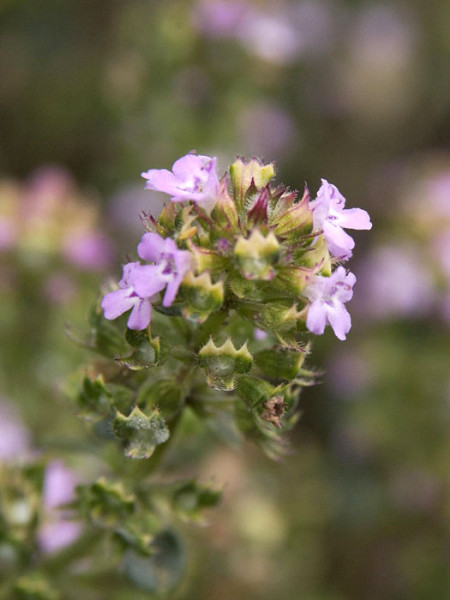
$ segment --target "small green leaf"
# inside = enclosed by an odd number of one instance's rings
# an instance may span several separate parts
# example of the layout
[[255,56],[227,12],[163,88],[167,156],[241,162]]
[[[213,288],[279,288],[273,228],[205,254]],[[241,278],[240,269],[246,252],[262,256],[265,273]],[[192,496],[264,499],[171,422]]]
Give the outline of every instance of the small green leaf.
[[111,358],[118,354],[122,353],[125,349],[126,345],[122,332],[117,323],[105,319],[102,310],[99,305],[96,305],[91,312],[90,318],[91,332],[91,346],[101,354],[106,357]]
[[294,350],[281,347],[277,347],[272,349],[263,350],[255,354],[254,358],[257,365],[263,372],[265,376],[275,379],[293,380],[298,374],[306,356],[306,351],[300,350]]
[[123,554],[122,567],[125,575],[135,586],[153,594],[162,595],[173,592],[182,577],[186,565],[185,551],[178,536],[172,530],[166,529],[158,534],[150,545],[152,555],[148,557],[143,557],[130,548]]
[[75,399],[79,410],[79,416],[89,421],[96,422],[105,418],[111,411],[111,404],[112,396],[106,387],[102,376],[99,376],[93,381],[86,376],[83,380],[81,389]]
[[221,496],[221,492],[210,487],[201,485],[193,480],[184,483],[176,488],[173,494],[173,502],[174,508],[178,515],[183,519],[198,522],[203,522],[204,518],[203,513],[203,509],[215,507],[220,502]]
[[165,378],[163,379],[146,381],[140,389],[138,397],[138,405],[149,410],[151,409],[158,408],[161,414],[165,419],[169,419],[179,412],[181,408],[183,399],[182,396],[182,389],[174,378]]
[[238,380],[238,384],[236,390],[237,394],[249,408],[253,409],[260,405],[274,395],[276,388],[264,380],[259,378],[246,375],[242,375]]

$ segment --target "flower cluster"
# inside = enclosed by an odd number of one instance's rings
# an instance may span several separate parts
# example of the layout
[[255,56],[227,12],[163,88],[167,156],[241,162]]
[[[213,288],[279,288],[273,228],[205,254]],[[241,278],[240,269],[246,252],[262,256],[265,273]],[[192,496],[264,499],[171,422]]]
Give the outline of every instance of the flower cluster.
[[282,186],[270,187],[275,170],[272,164],[265,165],[256,159],[246,162],[238,158],[220,180],[216,170],[217,159],[191,153],[174,162],[172,171],[153,169],[143,173],[147,188],[171,195],[171,203],[164,208],[158,220],[151,217],[144,218],[147,229],[136,252],[145,264],[138,261],[125,264],[119,288],[106,294],[102,301],[105,317],[112,320],[132,309],[128,321],[129,329],[142,330],[150,324],[152,304],[159,310],[172,306],[173,313],[201,323],[214,311],[232,309],[253,321],[256,328],[275,334],[284,345],[296,346],[305,327],[314,334],[322,334],[328,321],[339,340],[344,340],[351,326],[350,316],[344,305],[351,299],[355,276],[337,264],[351,257],[355,242],[344,229],[370,229],[372,225],[367,212],[359,208],[345,209],[345,199],[336,187],[324,179],[315,199],[311,199],[307,187],[302,197]]

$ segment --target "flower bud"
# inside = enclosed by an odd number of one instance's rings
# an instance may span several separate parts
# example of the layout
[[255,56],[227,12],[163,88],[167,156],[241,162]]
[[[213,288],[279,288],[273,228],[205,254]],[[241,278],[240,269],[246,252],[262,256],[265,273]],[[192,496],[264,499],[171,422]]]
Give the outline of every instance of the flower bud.
[[196,216],[191,214],[192,212],[192,206],[186,206],[179,212],[175,221],[178,230],[178,234],[177,236],[180,241],[184,241],[193,237],[197,231],[197,227],[192,224],[196,221]]
[[234,197],[239,211],[244,208],[246,200],[251,192],[255,192],[266,186],[275,174],[273,162],[266,165],[262,164],[259,160],[255,158],[246,163],[240,158],[230,165],[230,174]]
[[224,177],[220,184],[218,197],[212,213],[214,220],[218,225],[231,233],[239,230],[239,218],[235,203],[228,192],[228,178]]
[[212,284],[209,272],[205,271],[201,275],[196,276],[190,271],[183,280],[181,288],[181,296],[186,301],[182,309],[182,314],[190,320],[201,323],[206,320],[209,314],[219,309],[222,305],[224,297],[224,286],[222,281]]
[[229,337],[222,346],[217,347],[211,338],[198,354],[198,362],[201,367],[205,369],[206,373],[207,382],[209,386],[219,390],[230,391],[234,389],[236,382],[236,375],[246,373],[251,369],[253,362],[253,358],[247,348],[246,342],[238,351]]
[[271,231],[265,238],[258,229],[255,228],[248,239],[239,237],[234,249],[241,271],[245,278],[253,280],[271,280],[276,275],[272,265],[277,261],[279,254],[279,244],[274,234]]
[[312,230],[312,212],[309,206],[309,194],[307,188],[302,198],[299,202],[295,202],[296,197],[296,193],[284,193],[277,202],[275,209],[271,216],[270,223],[276,235],[287,238],[293,238],[310,233]]

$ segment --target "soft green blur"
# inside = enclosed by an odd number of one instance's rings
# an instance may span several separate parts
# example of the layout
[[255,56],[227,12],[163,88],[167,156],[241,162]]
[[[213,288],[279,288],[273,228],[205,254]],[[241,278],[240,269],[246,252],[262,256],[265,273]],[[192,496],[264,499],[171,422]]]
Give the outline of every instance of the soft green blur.
[[[248,600],[435,600],[450,597],[449,545],[450,541],[450,374],[450,242],[450,4],[442,1],[243,1],[248,21],[219,36],[204,13],[214,0],[3,0],[0,7],[0,400],[14,404],[31,431],[34,447],[50,456],[63,457],[88,480],[101,470],[98,464],[87,464],[80,443],[85,432],[64,394],[67,378],[90,358],[66,335],[83,327],[99,289],[111,275],[117,281],[124,253],[133,252],[141,234],[139,210],[159,210],[161,197],[143,190],[142,170],[171,167],[174,160],[192,150],[218,157],[222,172],[236,155],[276,160],[278,180],[302,190],[305,179],[314,198],[322,176],[339,187],[349,206],[369,210],[374,230],[356,235],[355,255],[347,265],[359,277],[350,306],[354,325],[346,342],[339,342],[329,330],[315,342],[313,367],[324,371],[320,385],[302,391],[302,417],[291,441],[291,452],[282,462],[269,462],[255,447],[230,445],[226,430],[216,423],[204,430],[193,417],[166,462],[167,475],[183,472],[223,487],[224,503],[209,513],[208,527],[182,526],[188,553],[188,574],[176,597],[181,599]],[[112,581],[100,571],[97,580],[82,581],[67,592],[69,600],[143,599],[150,596],[130,590],[119,575]],[[79,237],[96,234],[111,242],[94,265],[70,254]],[[258,18],[270,16],[273,29]]]

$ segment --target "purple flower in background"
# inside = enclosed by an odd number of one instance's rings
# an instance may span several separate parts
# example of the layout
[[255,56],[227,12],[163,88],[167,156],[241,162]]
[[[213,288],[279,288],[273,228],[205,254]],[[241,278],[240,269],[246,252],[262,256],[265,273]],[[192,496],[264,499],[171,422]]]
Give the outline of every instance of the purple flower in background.
[[113,320],[132,308],[127,324],[130,329],[141,330],[146,328],[150,322],[151,314],[151,298],[139,296],[130,282],[130,279],[134,271],[141,265],[138,261],[124,265],[123,270],[123,276],[119,284],[119,289],[108,293],[104,297],[101,304],[106,319]]
[[195,6],[194,17],[194,21],[197,28],[204,34],[210,37],[234,36],[244,16],[249,10],[249,6],[240,0],[207,0]]
[[0,399],[0,421],[2,425],[2,432],[0,436],[0,461],[11,461],[23,459],[30,455],[31,449],[30,436],[28,430],[15,410],[14,405],[6,400]]
[[328,277],[320,276],[316,276],[306,288],[304,294],[311,302],[308,311],[306,322],[307,328],[313,333],[319,335],[323,334],[327,321],[328,321],[333,329],[336,336],[341,340],[345,340],[347,334],[351,327],[351,319],[349,314],[343,304],[347,302],[352,298],[353,292],[353,286],[356,281],[356,276],[352,273],[346,273],[344,267],[340,266]]
[[369,230],[372,226],[368,213],[364,210],[358,208],[344,209],[345,205],[345,199],[340,193],[336,186],[329,184],[327,180],[322,179],[322,184],[318,192],[317,198],[311,202],[311,208],[313,212],[313,225],[315,230],[322,230],[331,254],[340,259],[346,259],[350,258],[355,244],[353,238],[344,231],[343,228],[348,228],[360,230]]
[[0,215],[0,250],[7,250],[13,247],[16,240],[18,236],[17,235],[16,227],[12,221]]
[[111,264],[113,256],[113,252],[111,243],[104,235],[87,231],[85,232],[78,232],[68,237],[64,247],[64,253],[67,259],[76,267],[90,271],[93,270],[99,270],[105,268]]
[[60,461],[53,461],[48,466],[45,473],[43,492],[43,505],[47,512],[47,520],[40,529],[39,534],[39,543],[44,552],[49,553],[54,552],[74,542],[79,536],[81,532],[81,527],[80,523],[74,521],[68,520],[68,514],[57,509],[62,505],[70,503],[74,498],[76,485],[78,484],[78,480],[74,472],[68,468]]
[[142,265],[138,262],[129,263],[123,267],[123,276],[119,284],[119,289],[105,295],[102,301],[102,307],[106,318],[111,320],[116,318],[132,308],[128,323],[130,329],[141,330],[146,328],[150,322],[151,316],[151,303],[159,292],[166,288],[163,302],[163,306],[170,306],[174,300],[182,280],[192,265],[191,254],[187,251],[179,250],[173,240],[169,238],[164,239],[155,233],[145,233],[138,247],[138,253],[141,259],[156,263],[152,265]]
[[164,169],[152,169],[141,174],[147,181],[145,188],[170,194],[172,202],[192,201],[196,202],[205,210],[210,211],[215,204],[219,188],[219,179],[216,170],[217,159],[191,153],[179,159],[173,164],[172,171]]
[[170,306],[174,300],[182,280],[193,264],[190,252],[178,249],[174,241],[169,238],[164,239],[155,233],[145,233],[138,247],[138,255],[144,260],[154,262],[154,265],[141,265],[135,269],[130,279],[135,290],[140,296],[149,297],[166,288],[162,306]]
[[362,316],[381,319],[396,318],[409,318],[424,315],[431,309],[435,301],[435,294],[432,273],[424,260],[423,250],[416,245],[401,243],[391,243],[375,248],[369,256],[359,265],[358,276],[360,293],[355,308]]

